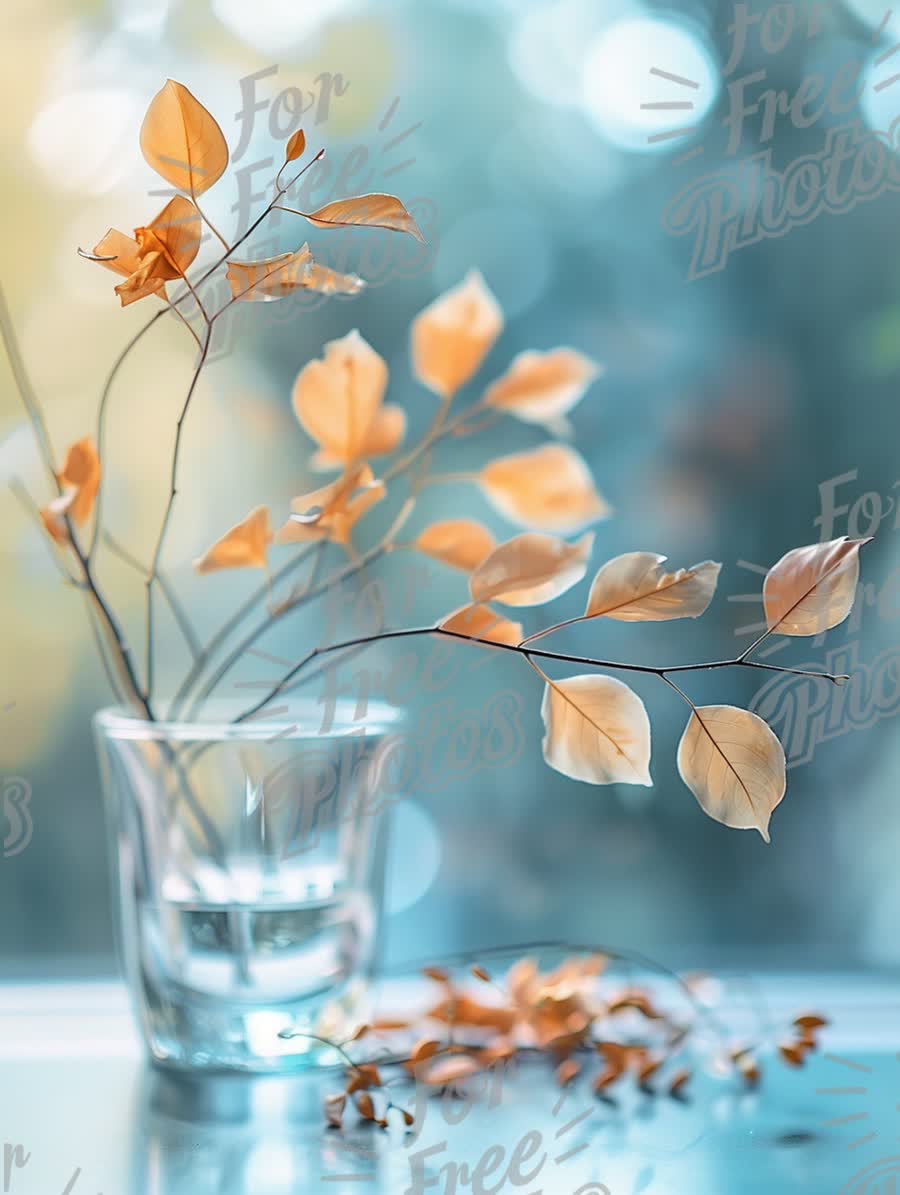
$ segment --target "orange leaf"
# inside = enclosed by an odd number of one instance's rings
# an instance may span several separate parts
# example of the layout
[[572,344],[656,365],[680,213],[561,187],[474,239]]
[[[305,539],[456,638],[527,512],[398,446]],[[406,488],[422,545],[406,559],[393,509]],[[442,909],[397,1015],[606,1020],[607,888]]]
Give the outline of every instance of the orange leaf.
[[411,333],[413,370],[418,379],[441,397],[449,398],[475,374],[503,328],[503,316],[499,305],[478,271],[471,271],[463,282],[436,299],[417,316],[413,323]]
[[580,1064],[574,1059],[568,1059],[563,1061],[557,1069],[556,1074],[556,1080],[560,1086],[565,1087],[569,1085],[578,1075],[580,1071]]
[[530,533],[517,536],[496,548],[470,576],[470,591],[474,600],[479,603],[494,600],[516,607],[544,604],[568,590],[584,577],[593,542],[593,535],[589,532],[573,545],[553,536]]
[[366,285],[365,280],[355,274],[344,274],[322,265],[313,263],[310,269],[305,286],[309,289],[325,295],[344,294],[354,295],[360,292]]
[[677,1071],[669,1083],[669,1092],[670,1096],[676,1097],[682,1094],[684,1088],[691,1078],[691,1073],[689,1069],[684,1068]]
[[305,151],[306,145],[306,138],[302,129],[298,129],[289,139],[286,146],[285,155],[285,162],[294,161],[301,157]]
[[200,244],[201,224],[199,213],[193,202],[181,196],[175,196],[148,226],[134,229],[143,265],[153,253],[159,253],[160,260],[154,266],[154,276],[172,280],[181,277],[197,256]]
[[361,226],[378,227],[394,231],[409,233],[422,243],[424,239],[415,221],[399,199],[388,194],[374,193],[331,202],[312,213],[300,213],[313,225],[323,228],[338,226]]
[[476,1059],[465,1055],[439,1059],[433,1064],[424,1076],[424,1083],[433,1086],[446,1086],[458,1083],[480,1072],[482,1068]]
[[173,186],[194,196],[202,194],[219,179],[227,167],[229,155],[226,142],[221,130],[214,118],[186,87],[170,79],[152,100],[144,119],[140,134],[141,149],[148,164]]
[[365,1064],[357,1067],[348,1081],[346,1089],[347,1094],[351,1095],[359,1091],[382,1086],[380,1075],[376,1067],[372,1065]]
[[100,460],[92,439],[87,436],[72,445],[69,449],[58,479],[64,491],[73,491],[73,498],[67,509],[75,524],[82,524],[89,518],[93,510],[99,488],[101,471]]
[[[140,248],[136,240],[115,229],[109,229],[103,238],[93,248],[94,260],[98,260],[101,265],[119,275],[130,278],[138,272],[141,266],[141,257]],[[157,277],[145,277],[140,285],[134,285],[123,292],[116,288],[123,306],[127,305],[151,294],[155,294],[164,299],[166,295],[164,281]]]
[[794,1020],[793,1024],[795,1028],[806,1031],[812,1031],[827,1027],[829,1023],[826,1019],[819,1015],[815,1014],[806,1014],[798,1017]]
[[273,538],[269,518],[269,507],[259,505],[243,520],[231,528],[201,556],[194,560],[193,567],[198,574],[204,574],[223,569],[249,567],[265,568],[267,564],[267,549]]
[[336,468],[362,457],[379,456],[391,452],[399,445],[405,433],[405,415],[401,408],[393,406],[382,407],[382,402],[388,379],[386,363],[355,330],[344,337],[326,344],[323,357],[310,362],[298,373],[293,392],[293,407],[304,430],[321,446],[312,463],[317,468]]
[[449,974],[445,969],[431,966],[423,968],[422,972],[423,976],[439,983],[445,983],[449,982]]
[[65,517],[74,500],[76,494],[72,491],[54,499],[45,507],[39,511],[41,520],[46,531],[57,544],[66,545],[70,543],[70,537],[65,522]]
[[574,779],[596,784],[625,783],[650,786],[650,724],[643,702],[626,684],[614,678],[596,674],[588,674],[546,684],[541,713],[547,730],[542,743],[545,761],[555,770]]
[[486,405],[506,412],[526,422],[542,424],[552,424],[563,417],[580,401],[588,387],[600,372],[596,364],[573,349],[559,348],[548,352],[526,351],[516,356],[505,374],[488,388],[483,399]]
[[802,1067],[804,1063],[805,1051],[800,1045],[789,1043],[779,1045],[778,1050],[783,1061],[788,1065],[795,1068]]
[[858,552],[871,538],[850,540],[841,538],[793,550],[784,555],[765,577],[763,593],[767,625],[770,630],[789,636],[811,636],[819,634],[837,625],[847,617],[853,605],[859,576]]
[[710,561],[668,574],[660,567],[667,557],[647,552],[632,552],[616,557],[600,568],[592,584],[585,614],[587,618],[604,616],[618,621],[663,621],[687,617],[696,618],[704,613],[713,595],[721,565]]
[[345,546],[351,542],[353,527],[376,504],[385,496],[385,485],[380,481],[375,481],[369,465],[362,463],[348,468],[340,478],[317,490],[293,500],[291,506],[294,515],[280,528],[275,537],[277,544],[326,540]]
[[354,1102],[359,1113],[362,1118],[367,1121],[376,1121],[374,1105],[372,1098],[367,1091],[363,1091],[356,1094]]
[[410,1054],[410,1058],[411,1062],[418,1064],[432,1057],[440,1048],[440,1042],[430,1039],[426,1039],[418,1042],[413,1048]]
[[508,519],[523,526],[564,533],[569,533],[609,516],[611,510],[596,490],[590,471],[581,456],[573,449],[562,444],[552,443],[531,451],[515,454],[495,460],[482,469],[477,478],[480,486],[495,508]]
[[226,276],[231,288],[233,298],[241,301],[264,302],[274,301],[289,296],[297,290],[308,288],[314,262],[308,246],[305,242],[298,250],[251,262],[228,261]]
[[679,745],[677,761],[680,774],[708,816],[732,828],[757,829],[766,842],[770,841],[768,829],[771,813],[783,798],[786,786],[786,764],[784,752],[776,736],[762,719],[749,711],[725,705],[695,707]]
[[461,519],[436,522],[422,532],[414,542],[415,548],[422,553],[447,565],[465,572],[471,572],[491,553],[496,545],[493,535],[481,524],[473,520]]
[[440,624],[441,629],[466,635],[481,640],[514,646],[522,641],[523,631],[521,623],[508,620],[487,605],[477,604],[463,607],[447,616]]
[[473,966],[471,969],[471,974],[476,978],[484,982],[490,982],[490,976],[484,968],[479,966]]

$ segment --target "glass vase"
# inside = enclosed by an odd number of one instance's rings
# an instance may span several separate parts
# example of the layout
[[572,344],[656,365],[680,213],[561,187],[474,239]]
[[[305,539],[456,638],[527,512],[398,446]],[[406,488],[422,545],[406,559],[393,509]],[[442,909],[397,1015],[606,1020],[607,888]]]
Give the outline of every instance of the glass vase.
[[314,707],[294,722],[254,720],[241,723],[147,722],[120,710],[104,710],[94,718],[116,872],[120,952],[149,1052],[156,1062],[182,1068],[276,1073],[337,1060],[334,1051],[317,1039],[347,1037],[365,1018],[366,982],[376,957],[382,917],[387,806],[401,795],[391,791],[391,748],[399,740],[399,711],[370,704],[361,721],[338,709],[324,730]]

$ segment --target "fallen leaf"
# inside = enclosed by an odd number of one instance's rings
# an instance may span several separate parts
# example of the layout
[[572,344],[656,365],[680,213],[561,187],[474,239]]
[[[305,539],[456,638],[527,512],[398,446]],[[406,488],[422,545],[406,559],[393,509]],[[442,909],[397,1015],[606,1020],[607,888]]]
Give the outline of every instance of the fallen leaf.
[[473,520],[461,519],[441,521],[432,524],[415,539],[414,546],[419,552],[449,566],[470,573],[495,549],[496,542],[492,534],[481,524]]
[[425,1039],[418,1042],[411,1051],[410,1056],[410,1061],[415,1064],[423,1062],[434,1056],[441,1048],[440,1043],[432,1039]]
[[670,1096],[676,1097],[682,1094],[684,1088],[690,1080],[691,1076],[690,1070],[684,1068],[677,1071],[670,1080],[668,1091]]
[[804,1066],[805,1052],[802,1046],[791,1043],[779,1045],[778,1050],[782,1059],[787,1065],[797,1068]]
[[140,142],[142,152],[149,165],[173,186],[193,196],[203,194],[221,177],[227,167],[229,158],[227,144],[218,123],[185,86],[170,79],[152,100],[141,127]]
[[371,1095],[366,1091],[362,1091],[355,1095],[355,1105],[360,1115],[364,1120],[374,1122],[376,1119],[374,1105]]
[[442,398],[449,398],[475,374],[503,328],[503,316],[499,305],[478,271],[471,271],[462,282],[436,299],[414,319],[411,330],[412,366],[417,378]]
[[834,627],[847,617],[853,605],[859,574],[859,551],[871,538],[849,540],[845,536],[834,540],[792,550],[784,555],[766,576],[763,589],[764,604],[768,629],[789,636],[814,636]]
[[445,984],[449,982],[449,975],[446,969],[430,966],[423,968],[422,975],[436,982]]
[[516,1020],[514,1012],[494,1004],[484,1004],[464,994],[456,994],[428,1011],[428,1018],[448,1024],[480,1029],[491,1029],[503,1034],[509,1034]]
[[311,360],[298,374],[293,391],[293,407],[301,425],[320,447],[313,460],[313,467],[323,469],[340,467],[363,457],[379,456],[393,451],[401,442],[405,433],[405,414],[400,407],[382,404],[388,378],[387,365],[355,329],[342,338],[326,343],[322,359]]
[[285,157],[285,162],[294,161],[301,157],[305,151],[306,145],[306,138],[303,129],[297,129],[291,136],[286,144]]
[[770,841],[768,826],[772,812],[784,796],[786,784],[784,752],[776,736],[763,720],[749,711],[726,705],[711,705],[697,708],[692,715],[679,745],[677,759],[679,772],[705,812],[714,819],[729,827],[741,829],[757,829],[766,842]]
[[336,1128],[342,1128],[344,1110],[346,1106],[347,1097],[345,1093],[340,1093],[327,1096],[324,1101],[324,1109],[327,1122],[329,1126]]
[[313,225],[323,228],[338,226],[368,226],[408,233],[424,244],[425,240],[414,219],[399,199],[391,195],[380,193],[375,193],[331,202],[312,213],[300,213]]
[[224,569],[250,567],[267,568],[267,549],[273,538],[270,523],[269,508],[263,505],[257,507],[243,520],[231,528],[202,555],[193,561],[194,570],[201,575]]
[[489,387],[484,396],[485,405],[505,412],[527,422],[545,425],[563,417],[581,400],[587,388],[601,372],[595,363],[580,353],[570,348],[558,348],[547,352],[525,351],[515,357],[506,373]]
[[828,1026],[829,1022],[824,1018],[816,1014],[806,1014],[796,1018],[793,1023],[794,1028],[806,1031],[814,1031]]
[[362,1090],[367,1090],[371,1088],[377,1088],[382,1085],[380,1075],[375,1065],[363,1064],[355,1069],[348,1082],[345,1092],[350,1095]]
[[505,517],[523,526],[569,534],[610,515],[610,508],[597,492],[588,466],[575,450],[565,445],[552,443],[533,450],[496,459],[482,469],[477,478],[479,485],[493,506]]
[[595,1078],[592,1084],[593,1091],[597,1094],[603,1093],[618,1080],[622,1077],[623,1071],[617,1069],[613,1067],[608,1067]]
[[490,976],[484,968],[479,966],[473,966],[471,969],[471,974],[476,978],[484,982],[490,982]]
[[434,1063],[422,1077],[424,1082],[429,1085],[442,1087],[459,1083],[482,1071],[482,1067],[476,1059],[465,1055],[459,1055],[440,1059]]
[[568,1086],[578,1075],[580,1071],[580,1065],[576,1059],[566,1059],[558,1067],[556,1073],[556,1081],[562,1087]]
[[480,640],[514,646],[521,642],[523,637],[523,629],[521,623],[511,621],[496,612],[489,605],[476,604],[463,607],[447,616],[440,624],[441,629],[468,636]]
[[709,561],[669,574],[660,567],[667,557],[647,552],[631,552],[614,558],[601,567],[594,579],[588,600],[585,617],[590,618],[604,616],[621,622],[663,621],[687,617],[696,618],[704,613],[714,593],[721,565]]
[[612,677],[588,674],[550,682],[546,685],[541,711],[545,726],[543,749],[545,761],[557,771],[574,779],[596,784],[625,783],[650,786],[652,782],[649,771],[651,744],[650,724],[643,702],[626,684]]
[[550,535],[527,533],[515,537],[495,549],[470,576],[470,593],[477,603],[495,600],[510,606],[532,606],[546,603],[573,587],[585,574],[593,543],[593,533],[585,534],[574,545]]
[[230,286],[233,299],[248,302],[266,302],[275,301],[289,296],[298,290],[307,288],[314,264],[308,245],[304,243],[299,249],[264,259],[246,262],[231,260],[227,262],[226,278]]

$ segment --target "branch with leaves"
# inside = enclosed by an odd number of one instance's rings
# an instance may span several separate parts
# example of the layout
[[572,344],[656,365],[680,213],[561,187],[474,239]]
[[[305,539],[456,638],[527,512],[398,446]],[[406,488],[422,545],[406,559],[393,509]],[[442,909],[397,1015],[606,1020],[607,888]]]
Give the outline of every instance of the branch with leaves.
[[[522,352],[474,401],[462,403],[460,392],[472,383],[504,328],[504,312],[475,270],[416,317],[411,328],[412,373],[439,401],[421,438],[408,446],[406,411],[385,399],[390,378],[385,360],[355,330],[334,341],[298,371],[291,398],[299,425],[316,447],[311,466],[334,476],[294,499],[279,525],[266,504],[258,505],[197,556],[193,566],[200,575],[243,567],[262,570],[266,581],[205,642],[190,634],[190,664],[168,713],[193,719],[240,659],[275,626],[398,551],[413,551],[467,575],[470,601],[432,625],[391,629],[313,648],[236,721],[261,713],[272,699],[311,679],[311,661],[389,639],[436,635],[520,656],[543,683],[544,757],[561,774],[594,784],[650,784],[650,722],[642,701],[623,681],[603,671],[653,675],[688,704],[691,714],[677,754],[680,773],[706,813],[729,827],[757,829],[768,841],[769,819],[785,792],[785,754],[770,728],[754,713],[728,705],[697,706],[673,678],[700,670],[750,668],[789,673],[800,671],[750,658],[770,635],[815,636],[846,618],[855,597],[862,541],[841,539],[788,552],[767,575],[763,592],[767,630],[734,659],[669,666],[642,665],[552,651],[538,642],[568,627],[604,618],[627,622],[665,621],[702,616],[715,592],[721,565],[708,561],[670,573],[657,553],[630,552],[605,563],[594,576],[584,614],[525,633],[521,623],[494,608],[543,606],[585,577],[594,543],[590,526],[611,513],[586,463],[570,442],[569,417],[602,370],[572,347]],[[274,210],[294,213],[316,230],[368,226],[423,238],[413,218],[398,198],[379,194],[336,200],[309,212],[289,198],[300,178],[325,152],[321,149],[289,180],[292,166],[307,155],[306,137],[297,129],[272,184],[272,198],[248,230],[231,243],[209,222],[197,201],[228,168],[228,148],[218,123],[185,87],[170,80],[152,101],[140,133],[144,157],[179,194],[132,238],[111,228],[86,257],[121,277],[115,289],[123,307],[147,298],[164,304],[117,357],[100,398],[96,446],[89,436],[73,444],[58,472],[41,409],[24,368],[4,304],[0,320],[13,369],[56,493],[38,512],[67,582],[86,592],[118,686],[140,717],[155,718],[156,590],[163,594],[182,632],[189,623],[162,570],[169,530],[176,511],[182,434],[219,318],[236,303],[282,301],[305,291],[354,295],[365,285],[357,275],[339,274],[316,261],[308,244],[262,260],[240,260],[234,253]],[[95,553],[112,544],[102,525],[105,426],[115,378],[146,332],[166,313],[176,315],[195,345],[197,357],[176,424],[167,500],[156,540],[130,559],[146,558],[143,680],[96,574]],[[509,416],[551,437],[538,447],[492,459],[471,473],[444,473],[433,468],[437,448],[450,438],[476,437]],[[425,487],[475,484],[496,513],[521,531],[499,544],[489,528],[469,518],[439,520],[412,534],[407,530]],[[196,268],[204,225],[225,249],[210,266]],[[383,517],[387,526],[364,552],[354,543],[358,528]],[[549,662],[581,665],[590,671],[555,680],[543,668]],[[215,286],[223,266],[230,297],[222,304]],[[278,549],[290,553],[274,570],[269,557]],[[836,684],[847,678],[822,673],[803,673]]]

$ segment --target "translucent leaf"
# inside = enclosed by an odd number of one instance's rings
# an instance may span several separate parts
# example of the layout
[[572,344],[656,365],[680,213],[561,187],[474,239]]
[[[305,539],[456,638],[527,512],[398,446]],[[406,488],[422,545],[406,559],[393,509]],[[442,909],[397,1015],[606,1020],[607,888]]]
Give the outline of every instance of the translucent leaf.
[[204,574],[224,569],[250,567],[265,568],[267,564],[267,550],[272,538],[268,506],[258,506],[243,520],[231,528],[202,555],[192,563],[197,574]]
[[57,478],[65,491],[72,491],[72,499],[68,509],[70,516],[76,524],[83,524],[92,514],[99,488],[101,472],[100,460],[92,439],[87,436],[73,444],[68,450],[63,467]]
[[504,618],[489,606],[480,604],[466,606],[450,614],[439,626],[443,629],[486,641],[514,646],[522,641],[523,631],[521,624]]
[[321,448],[312,461],[316,468],[334,468],[348,464],[362,457],[376,457],[395,451],[405,435],[405,415],[401,407],[381,405],[389,377],[386,363],[355,330],[344,337],[326,344],[322,359],[309,362],[299,373],[293,388],[293,405],[298,421]]
[[[383,483],[374,479],[371,469],[367,464],[361,463],[348,468],[340,478],[317,490],[293,500],[290,506],[299,519],[292,517],[280,528],[275,537],[277,544],[326,540],[345,546],[350,543],[354,526],[372,507],[383,499],[386,491]],[[311,520],[310,512],[318,510],[317,514]]]
[[496,543],[492,534],[481,524],[473,520],[462,519],[435,522],[421,533],[413,543],[418,551],[451,567],[470,573],[494,550]]
[[305,284],[306,288],[325,295],[343,294],[354,295],[365,289],[366,282],[356,274],[345,274],[313,262],[310,268]]
[[542,708],[545,731],[543,750],[545,761],[557,771],[574,779],[596,784],[623,783],[651,786],[649,770],[651,743],[650,723],[643,702],[626,684],[613,677],[589,673],[546,684]]
[[450,397],[475,374],[503,328],[503,315],[499,305],[478,271],[471,271],[461,283],[436,299],[417,316],[413,323],[411,333],[412,364],[416,377],[441,397]]
[[302,213],[313,225],[323,228],[338,226],[368,226],[408,233],[424,244],[424,239],[414,219],[399,199],[388,194],[375,193],[366,195],[334,201],[311,213]]
[[859,575],[858,550],[871,540],[841,538],[792,550],[785,555],[768,573],[764,583],[763,594],[768,629],[789,636],[814,636],[836,626],[848,616],[854,602]]
[[233,298],[242,301],[264,302],[275,301],[289,296],[299,289],[307,289],[314,264],[308,245],[304,243],[299,249],[256,261],[242,262],[233,260],[228,262],[226,276],[231,288]]
[[610,515],[610,508],[597,492],[588,466],[575,450],[565,445],[552,443],[533,450],[500,458],[487,465],[478,476],[480,486],[494,507],[508,519],[523,526],[567,534]]
[[201,195],[223,175],[229,160],[227,145],[218,123],[185,86],[169,79],[152,101],[145,116],[140,133],[141,150],[149,165],[173,186],[193,196]]
[[721,564],[709,561],[669,574],[660,567],[667,557],[647,552],[632,552],[617,557],[601,567],[594,579],[586,608],[586,618],[603,616],[620,621],[663,621],[687,617],[696,618],[703,614],[714,594]]
[[550,535],[528,533],[513,538],[495,549],[470,577],[470,592],[476,602],[495,600],[510,606],[528,606],[546,603],[575,585],[585,574],[593,543],[593,535],[589,532],[573,545]]
[[679,745],[677,759],[680,774],[707,814],[724,825],[739,829],[757,829],[767,843],[769,839],[768,827],[772,812],[783,798],[786,786],[785,755],[780,743],[768,725],[756,715],[746,710],[726,705],[699,706],[691,717]]
[[577,351],[567,348],[558,348],[547,352],[525,351],[515,357],[507,372],[489,387],[484,396],[485,405],[506,412],[524,421],[546,425],[561,419],[581,400],[587,388],[602,372],[595,363]]

